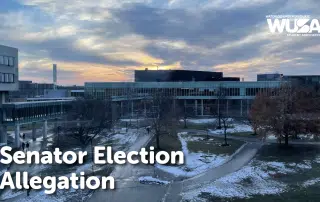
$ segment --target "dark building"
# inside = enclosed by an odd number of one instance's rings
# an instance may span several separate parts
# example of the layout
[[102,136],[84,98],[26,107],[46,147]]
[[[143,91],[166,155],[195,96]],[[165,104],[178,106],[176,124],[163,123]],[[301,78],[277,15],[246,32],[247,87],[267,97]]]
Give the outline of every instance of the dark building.
[[19,90],[17,91],[11,92],[9,95],[10,100],[15,101],[13,100],[19,101],[19,99],[32,98],[36,97],[40,97],[44,95],[46,90],[51,89],[53,89],[53,84],[41,83],[34,83],[31,81],[19,81]]
[[272,74],[258,74],[257,77],[257,81],[280,81],[282,79],[283,75],[284,74],[274,73]]
[[185,70],[151,70],[145,69],[147,70],[135,70],[135,82],[166,82],[199,81],[240,81],[240,78],[234,77],[230,77],[224,78],[222,72],[197,71]]
[[258,74],[257,77],[257,81],[288,81],[295,86],[307,86],[320,87],[320,75],[285,75],[277,73],[273,74]]
[[311,86],[318,87],[319,89],[320,83],[320,75],[285,75],[284,77],[283,75],[283,80],[288,81],[290,81],[292,84],[302,86]]

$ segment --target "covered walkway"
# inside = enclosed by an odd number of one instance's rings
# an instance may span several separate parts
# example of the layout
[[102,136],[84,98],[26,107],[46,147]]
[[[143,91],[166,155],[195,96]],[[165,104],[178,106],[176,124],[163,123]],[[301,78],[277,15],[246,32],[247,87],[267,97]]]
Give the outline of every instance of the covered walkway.
[[36,126],[35,122],[43,122],[43,137],[46,138],[47,134],[47,122],[48,120],[60,118],[62,116],[70,109],[72,100],[52,100],[48,101],[43,101],[23,102],[3,103],[0,114],[1,121],[0,130],[0,143],[7,144],[8,138],[7,127],[14,127],[15,133],[15,147],[20,148],[20,126],[24,124],[32,124],[32,133],[35,138]]

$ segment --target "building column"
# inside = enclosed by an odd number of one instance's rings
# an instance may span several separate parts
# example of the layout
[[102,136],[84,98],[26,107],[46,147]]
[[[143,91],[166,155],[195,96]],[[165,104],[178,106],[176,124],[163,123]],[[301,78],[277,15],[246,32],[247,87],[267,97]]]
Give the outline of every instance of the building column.
[[46,141],[47,139],[47,130],[48,132],[47,128],[48,130],[47,121],[46,119],[43,123],[43,141]]
[[229,102],[227,98],[226,103],[226,109],[227,113],[226,111],[227,117],[229,117],[229,106],[228,102]]
[[176,99],[173,99],[173,111],[175,115],[176,113]]
[[20,148],[21,144],[20,143],[20,125],[18,124],[16,125],[15,126],[15,146],[14,144],[15,148]]
[[131,105],[131,117],[133,117],[134,109],[134,102],[132,100]]
[[144,103],[144,115],[146,118],[147,114],[146,101],[142,102]]
[[241,98],[240,109],[240,115],[242,118],[243,114],[243,100]]
[[32,140],[35,141],[36,141],[36,122],[32,122]]
[[197,116],[197,100],[195,100],[195,116]]
[[124,102],[120,101],[120,114],[121,112],[120,117],[124,116],[123,115],[123,103]]
[[204,103],[202,98],[201,100],[201,114],[203,117],[204,113]]
[[249,114],[249,99],[247,99],[247,117]]
[[0,127],[0,143],[3,143],[7,145],[7,126],[4,126],[4,125]]

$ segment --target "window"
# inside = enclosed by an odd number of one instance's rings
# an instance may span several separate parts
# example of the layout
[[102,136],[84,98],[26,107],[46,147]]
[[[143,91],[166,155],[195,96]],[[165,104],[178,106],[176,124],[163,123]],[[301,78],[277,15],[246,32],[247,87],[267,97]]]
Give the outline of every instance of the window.
[[5,74],[5,83],[8,83],[9,81],[9,74]]
[[7,65],[8,67],[9,63],[9,58],[6,56],[4,56],[4,65]]
[[14,66],[14,58],[13,57],[9,57],[9,66]]
[[0,56],[0,65],[3,65],[4,63],[4,57],[2,56]]
[[14,81],[14,75],[13,74],[9,74],[8,76],[9,78],[8,82],[11,83],[15,82]]
[[14,74],[12,74],[0,73],[0,83],[14,83]]

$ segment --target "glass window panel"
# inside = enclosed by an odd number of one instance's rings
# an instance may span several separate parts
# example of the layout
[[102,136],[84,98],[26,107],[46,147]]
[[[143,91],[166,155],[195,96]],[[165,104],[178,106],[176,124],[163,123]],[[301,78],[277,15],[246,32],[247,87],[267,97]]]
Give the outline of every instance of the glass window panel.
[[5,74],[5,82],[8,83],[9,81],[9,74]]
[[7,56],[4,56],[4,65],[9,65],[9,60]]
[[12,83],[14,82],[14,75],[13,74],[9,74],[9,82]]
[[9,57],[9,66],[14,66],[14,58],[13,57]]
[[2,56],[0,56],[0,64],[4,64],[4,57]]

